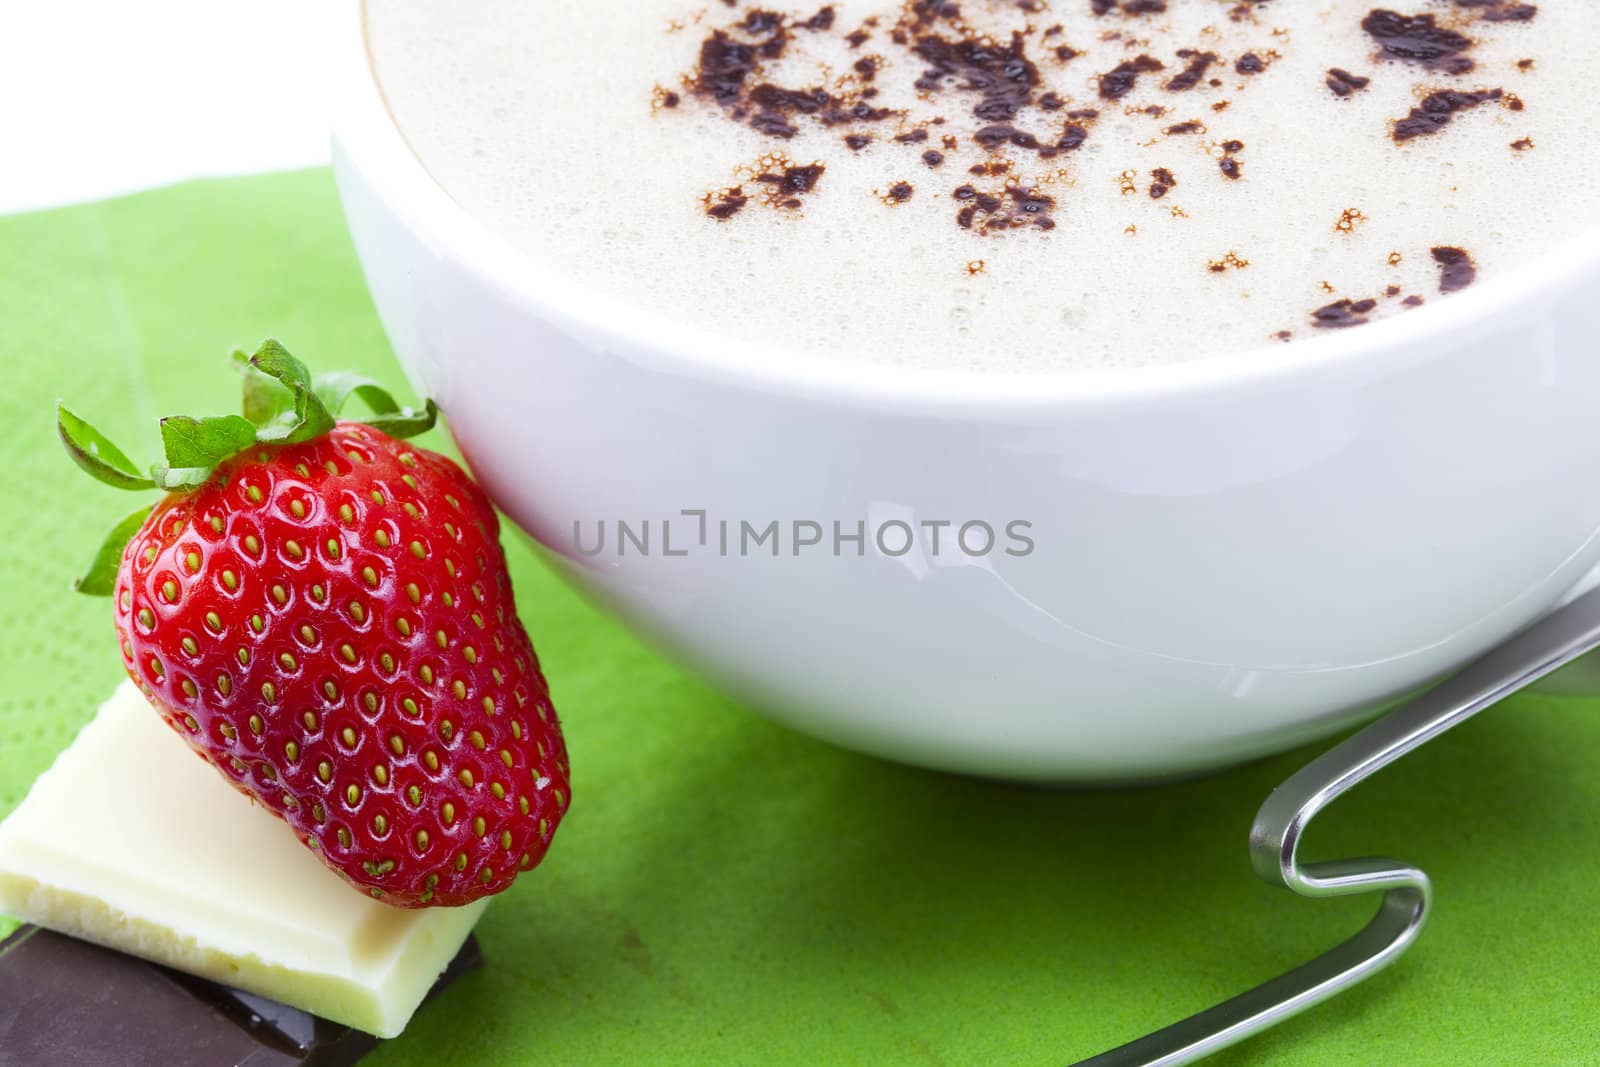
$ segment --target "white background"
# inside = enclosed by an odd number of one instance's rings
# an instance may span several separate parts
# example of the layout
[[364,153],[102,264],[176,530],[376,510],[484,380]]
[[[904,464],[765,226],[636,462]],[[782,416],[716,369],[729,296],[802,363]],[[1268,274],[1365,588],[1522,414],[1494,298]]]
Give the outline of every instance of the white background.
[[0,214],[99,198],[198,176],[290,168],[325,162],[328,156],[328,26],[343,0],[0,0]]

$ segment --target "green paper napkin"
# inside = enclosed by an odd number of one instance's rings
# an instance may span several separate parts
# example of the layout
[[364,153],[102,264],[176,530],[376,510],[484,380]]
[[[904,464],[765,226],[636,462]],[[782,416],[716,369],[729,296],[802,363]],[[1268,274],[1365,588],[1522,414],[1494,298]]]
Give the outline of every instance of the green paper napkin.
[[[1207,780],[1141,791],[1072,792],[1010,787],[909,770],[833,749],[763,722],[660,658],[559,582],[522,541],[507,540],[518,600],[549,674],[570,741],[576,802],[546,865],[491,907],[479,931],[490,966],[453,987],[369,1061],[376,1067],[583,1064],[1061,1064],[1131,1038],[1274,975],[1351,933],[1375,906],[1367,900],[1309,903],[1256,881],[1247,862],[1244,837],[1261,798],[1310,755],[1303,751]],[[74,596],[67,587],[125,501],[73,469],[54,438],[51,402],[65,396],[122,444],[154,447],[154,418],[168,412],[234,411],[236,384],[224,361],[229,347],[275,336],[320,367],[345,365],[400,382],[347,239],[328,172],[316,171],[189,185],[95,205],[0,220],[0,423],[6,430],[0,494],[0,816],[10,809],[121,676],[106,603]],[[1436,878],[1438,912],[1415,951],[1373,982],[1213,1061],[1221,1065],[1597,1063],[1594,1043],[1600,961],[1600,701],[1523,695],[1430,745],[1335,806],[1309,839],[1311,857],[1387,853],[1418,863]]]

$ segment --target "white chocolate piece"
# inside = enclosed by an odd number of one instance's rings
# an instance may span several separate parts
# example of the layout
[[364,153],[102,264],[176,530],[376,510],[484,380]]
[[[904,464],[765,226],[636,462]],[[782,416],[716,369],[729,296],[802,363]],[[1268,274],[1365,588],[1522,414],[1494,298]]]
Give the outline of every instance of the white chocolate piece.
[[382,1037],[397,1036],[470,933],[487,901],[458,908],[400,909],[369,898],[326,868],[282,821],[237,792],[175,736],[131,683],[124,682],[0,827],[0,913],[268,997]]

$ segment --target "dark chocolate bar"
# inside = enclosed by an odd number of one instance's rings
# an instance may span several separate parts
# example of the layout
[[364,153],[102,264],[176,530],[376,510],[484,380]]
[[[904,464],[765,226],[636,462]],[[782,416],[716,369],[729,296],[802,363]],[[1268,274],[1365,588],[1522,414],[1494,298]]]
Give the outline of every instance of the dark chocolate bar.
[[[344,1067],[356,1063],[380,1042],[376,1037],[275,1002],[36,927],[24,926],[0,943],[0,1067]],[[444,986],[483,962],[476,939],[470,937],[427,996],[429,1000]]]

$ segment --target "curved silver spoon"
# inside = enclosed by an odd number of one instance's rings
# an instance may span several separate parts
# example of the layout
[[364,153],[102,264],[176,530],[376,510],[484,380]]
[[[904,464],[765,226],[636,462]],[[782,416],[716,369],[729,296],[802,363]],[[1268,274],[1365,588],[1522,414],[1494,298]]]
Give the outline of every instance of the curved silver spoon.
[[1426,919],[1432,895],[1426,873],[1394,859],[1368,858],[1301,864],[1296,853],[1306,827],[1321,810],[1359,782],[1457,724],[1600,646],[1600,588],[1578,597],[1418,697],[1407,702],[1311,762],[1273,791],[1258,813],[1249,838],[1253,865],[1261,877],[1311,899],[1383,890],[1384,895],[1374,918],[1352,938],[1306,963],[1239,996],[1117,1048],[1081,1062],[1077,1067],[1170,1067],[1192,1063],[1273,1026],[1357,984],[1396,960],[1417,938]]

